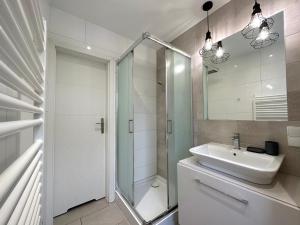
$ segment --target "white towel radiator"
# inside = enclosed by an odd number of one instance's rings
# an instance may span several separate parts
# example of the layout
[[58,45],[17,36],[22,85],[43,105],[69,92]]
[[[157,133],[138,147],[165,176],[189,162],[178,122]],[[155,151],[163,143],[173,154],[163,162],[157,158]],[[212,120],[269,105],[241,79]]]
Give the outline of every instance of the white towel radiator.
[[15,111],[32,113],[34,119],[5,122],[0,122],[0,138],[4,138],[18,133],[27,128],[34,127],[34,140],[32,145],[3,171],[0,175],[0,225],[40,225],[42,220],[43,172],[44,119],[44,106],[46,51],[46,24],[41,15],[38,0],[0,0],[0,83],[16,91],[19,95],[23,95],[32,100],[33,105],[19,98],[15,98],[2,93],[0,95],[0,108]]

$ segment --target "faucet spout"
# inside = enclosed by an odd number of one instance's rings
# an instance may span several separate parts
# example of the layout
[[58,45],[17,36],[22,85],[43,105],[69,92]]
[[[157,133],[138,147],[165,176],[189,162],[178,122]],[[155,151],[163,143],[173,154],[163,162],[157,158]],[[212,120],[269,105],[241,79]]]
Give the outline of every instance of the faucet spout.
[[234,136],[232,138],[233,144],[233,148],[236,149],[240,149],[240,134],[238,133],[234,133]]

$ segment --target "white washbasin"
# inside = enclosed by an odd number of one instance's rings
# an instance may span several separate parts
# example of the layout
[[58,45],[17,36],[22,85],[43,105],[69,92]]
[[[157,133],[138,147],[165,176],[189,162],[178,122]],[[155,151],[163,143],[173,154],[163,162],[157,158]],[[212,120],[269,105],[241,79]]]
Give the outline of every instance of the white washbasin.
[[190,149],[190,152],[198,158],[199,163],[210,168],[241,178],[254,183],[261,184],[270,184],[278,171],[284,159],[284,155],[274,156],[249,152],[243,148],[239,150],[233,148],[233,146],[214,143],[209,143],[207,144],[201,145]]

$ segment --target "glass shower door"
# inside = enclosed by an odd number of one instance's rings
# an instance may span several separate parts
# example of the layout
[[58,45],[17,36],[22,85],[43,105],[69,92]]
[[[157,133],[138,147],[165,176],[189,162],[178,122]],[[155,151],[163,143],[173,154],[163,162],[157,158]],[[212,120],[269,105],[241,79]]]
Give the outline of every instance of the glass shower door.
[[177,205],[177,165],[178,161],[189,156],[189,150],[192,146],[193,137],[192,130],[192,91],[190,67],[191,63],[189,58],[171,50],[166,50],[166,59],[167,91],[167,140],[168,162],[168,207],[171,208]]
[[117,109],[118,113],[117,118],[117,171],[117,184],[122,194],[132,205],[134,204],[133,187],[134,170],[133,151],[133,142],[134,144],[133,135],[133,96],[132,92],[133,90],[132,86],[133,68],[133,52],[130,52],[126,57],[119,62],[118,67],[118,74],[117,81],[118,85],[117,90]]

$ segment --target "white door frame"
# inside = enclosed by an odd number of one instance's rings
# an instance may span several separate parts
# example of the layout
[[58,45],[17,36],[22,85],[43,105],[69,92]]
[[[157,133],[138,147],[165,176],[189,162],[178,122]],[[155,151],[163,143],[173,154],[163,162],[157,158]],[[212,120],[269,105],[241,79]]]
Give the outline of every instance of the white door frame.
[[46,225],[53,225],[53,198],[54,200],[53,191],[54,161],[54,133],[55,111],[55,90],[56,68],[56,57],[57,47],[59,47],[98,58],[104,61],[107,66],[107,105],[106,142],[105,151],[106,157],[106,198],[109,203],[115,200],[115,157],[116,153],[115,149],[116,111],[116,106],[115,102],[116,92],[116,61],[110,52],[100,49],[95,49],[87,50],[85,45],[81,43],[74,43],[49,38],[47,48],[48,52],[47,57],[47,61],[46,92],[45,138],[45,180],[44,194],[46,195],[45,200],[44,215],[43,217]]

